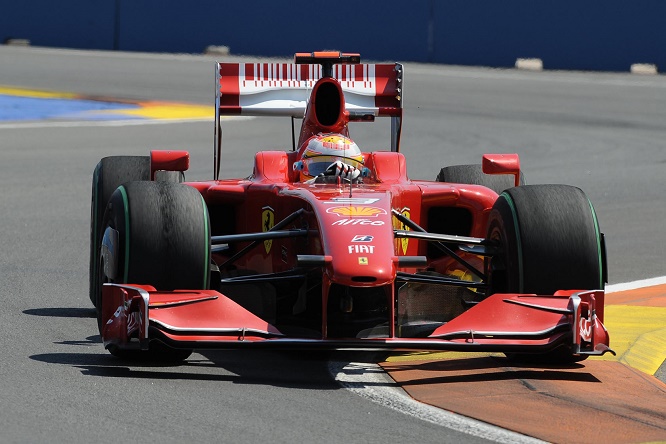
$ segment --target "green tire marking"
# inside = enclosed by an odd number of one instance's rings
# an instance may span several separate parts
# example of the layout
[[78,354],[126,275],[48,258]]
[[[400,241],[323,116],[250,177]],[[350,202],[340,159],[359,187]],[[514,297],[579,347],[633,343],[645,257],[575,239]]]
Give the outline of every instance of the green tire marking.
[[126,191],[124,186],[122,185],[117,189],[120,191],[123,201],[124,214],[125,226],[125,257],[123,283],[128,283],[129,268],[130,242],[130,232],[129,209],[129,205]]
[[510,208],[512,214],[514,225],[515,234],[517,243],[518,268],[519,280],[519,284],[518,293],[523,293],[523,268],[522,245],[519,230],[518,220],[515,205],[512,198],[507,192],[504,192],[500,195],[503,196],[507,202]]
[[604,289],[603,274],[603,263],[601,247],[601,237],[600,230],[596,213],[591,202],[588,197],[587,200],[590,208],[593,219],[595,231],[595,237],[597,246],[597,250],[599,271],[599,278],[600,280],[599,285],[599,289]]
[[203,289],[208,289],[208,285],[210,269],[211,243],[210,235],[209,218],[206,202],[201,194],[201,199],[203,207],[204,219],[204,229],[205,233],[204,237],[205,247],[206,255],[205,253],[204,264]]
[[[93,186],[92,195],[91,209],[92,225],[91,246],[93,253],[93,264],[96,264],[99,259],[98,256],[98,250],[97,246],[98,238],[97,228],[98,224],[97,215],[97,203],[99,192],[98,174],[99,168],[96,167],[94,171],[93,178],[94,188]],[[96,272],[96,269],[91,271]]]

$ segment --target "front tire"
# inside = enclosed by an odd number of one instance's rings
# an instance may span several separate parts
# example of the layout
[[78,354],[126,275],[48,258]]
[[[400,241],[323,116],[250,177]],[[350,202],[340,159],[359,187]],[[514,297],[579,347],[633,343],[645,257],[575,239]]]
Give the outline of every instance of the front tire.
[[[163,182],[143,182],[130,182],[120,186],[111,197],[101,226],[118,230],[117,267],[115,280],[104,275],[104,267],[100,266],[100,282],[130,283],[151,285],[158,290],[167,291],[178,289],[196,290],[209,288],[211,255],[210,244],[210,226],[207,208],[200,193],[194,188],[182,184]],[[133,359],[138,357],[154,360],[184,360],[192,351],[173,350],[163,344],[153,344],[148,352],[135,353],[126,350],[110,349],[111,354],[124,358]],[[98,318],[101,328],[101,312],[102,304],[100,291],[100,304],[98,308]]]
[[489,216],[488,238],[501,246],[503,254],[493,259],[491,274],[491,292],[507,292],[551,294],[558,290],[576,289],[583,290],[604,289],[604,278],[601,234],[593,207],[583,192],[577,188],[565,185],[530,185],[508,189],[499,196]]

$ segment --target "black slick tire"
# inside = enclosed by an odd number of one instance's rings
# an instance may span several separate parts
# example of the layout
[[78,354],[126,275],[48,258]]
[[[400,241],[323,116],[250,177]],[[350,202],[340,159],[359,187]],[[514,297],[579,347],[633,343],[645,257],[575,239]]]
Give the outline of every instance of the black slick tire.
[[146,156],[110,156],[100,160],[93,173],[91,199],[90,249],[89,282],[89,296],[94,306],[98,307],[99,289],[97,281],[100,245],[103,232],[102,219],[109,199],[118,186],[126,182],[146,180],[150,180],[150,158]]
[[[108,202],[113,192],[124,183],[132,181],[150,181],[150,156],[109,156],[100,160],[93,172],[91,199],[90,250],[89,279],[89,297],[94,306],[98,307],[99,289],[97,281],[99,257],[99,249],[103,233],[102,220]],[[175,182],[182,182],[182,173],[170,171],[157,171],[155,179],[160,181]]]

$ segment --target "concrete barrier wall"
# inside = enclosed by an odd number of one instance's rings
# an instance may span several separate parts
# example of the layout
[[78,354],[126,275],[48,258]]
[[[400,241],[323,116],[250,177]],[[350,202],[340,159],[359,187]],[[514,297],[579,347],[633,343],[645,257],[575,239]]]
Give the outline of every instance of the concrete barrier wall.
[[627,71],[632,63],[652,63],[666,68],[666,27],[662,25],[666,12],[666,2],[662,0],[563,0],[556,2],[542,2],[531,0],[507,0],[500,2],[485,0],[376,0],[339,3],[321,0],[292,0],[285,2],[262,0],[195,0],[188,2],[168,0],[0,0],[0,40],[27,39],[35,46],[136,51],[201,53],[210,45],[227,45],[232,53],[263,56],[289,56],[298,51],[326,49],[360,52],[364,59],[411,61],[504,67],[514,66],[516,58],[541,58],[545,69],[570,69]]

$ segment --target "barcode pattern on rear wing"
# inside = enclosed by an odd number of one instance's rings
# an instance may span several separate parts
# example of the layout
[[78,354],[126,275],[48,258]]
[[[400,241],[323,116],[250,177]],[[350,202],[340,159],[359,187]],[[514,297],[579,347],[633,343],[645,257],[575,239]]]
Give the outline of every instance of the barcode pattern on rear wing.
[[[320,65],[310,64],[301,65],[280,63],[219,63],[217,67],[217,85],[216,102],[220,114],[273,115],[303,116],[311,90],[322,74]],[[397,116],[401,115],[402,101],[401,94],[402,64],[358,64],[356,65],[333,65],[333,75],[340,83],[345,96],[347,110],[353,113],[365,113],[377,116]]]

